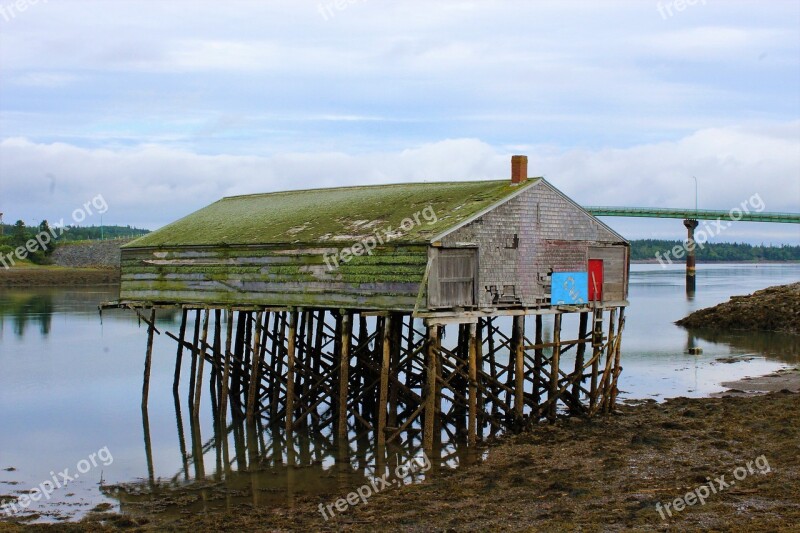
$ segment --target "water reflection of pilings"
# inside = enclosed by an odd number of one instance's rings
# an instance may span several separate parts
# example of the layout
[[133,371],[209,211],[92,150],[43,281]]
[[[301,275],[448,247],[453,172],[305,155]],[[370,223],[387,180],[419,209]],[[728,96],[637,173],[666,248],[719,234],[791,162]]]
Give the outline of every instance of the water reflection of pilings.
[[[562,315],[573,311],[547,310],[553,317],[552,328],[545,328],[542,315],[480,318],[472,323],[444,324],[424,321],[402,313],[369,314],[335,310],[242,310],[198,309],[181,311],[180,335],[166,334],[178,342],[174,388],[179,440],[191,439],[181,445],[181,468],[170,483],[183,483],[189,478],[204,506],[215,499],[207,490],[214,484],[235,485],[257,504],[266,502],[280,477],[281,502],[293,502],[299,486],[334,484],[347,492],[372,477],[379,477],[424,451],[436,468],[474,462],[482,450],[481,441],[541,419],[555,420],[558,411],[586,417],[613,409],[620,366],[620,344],[625,315],[620,308],[575,310],[580,320],[577,337],[562,335]],[[179,389],[183,353],[190,357],[188,396],[189,430],[184,433]],[[211,405],[214,435],[203,442],[199,413],[206,382]],[[136,312],[148,326],[148,362],[157,330],[152,308],[146,317]],[[574,349],[574,369],[563,364],[561,357]],[[526,318],[531,322],[530,339],[525,334]],[[148,401],[144,387],[143,406]]]
[[769,359],[790,363],[800,362],[800,336],[776,332],[752,331],[722,331],[700,328],[687,329],[687,345],[694,346],[700,340],[717,344],[728,345],[737,349],[762,355]]
[[151,488],[155,486],[155,473],[152,449],[151,437],[149,421],[149,416],[147,406],[143,404],[142,409],[142,419],[144,439],[145,451],[148,473],[148,481]]
[[[132,483],[102,488],[107,495],[119,500],[124,512],[129,504],[136,503],[134,510],[144,501],[169,503],[179,494],[191,494],[196,510],[206,510],[212,506],[229,508],[244,502],[256,505],[279,503],[292,506],[298,494],[310,492],[344,494],[382,474],[370,465],[374,461],[395,466],[409,460],[408,451],[394,448],[391,456],[385,456],[379,461],[373,456],[374,450],[366,449],[353,454],[360,458],[351,463],[348,456],[345,462],[336,444],[336,434],[321,438],[310,429],[294,432],[288,440],[280,429],[272,431],[259,421],[237,420],[223,427],[215,425],[215,435],[203,442],[198,422],[189,416],[189,444],[185,442],[184,423],[180,398],[175,396],[175,414],[183,467],[170,478],[164,479],[155,476],[148,414],[146,406],[141,410],[148,471],[148,479],[138,483]],[[217,466],[212,484],[205,469],[206,460],[213,455]]]

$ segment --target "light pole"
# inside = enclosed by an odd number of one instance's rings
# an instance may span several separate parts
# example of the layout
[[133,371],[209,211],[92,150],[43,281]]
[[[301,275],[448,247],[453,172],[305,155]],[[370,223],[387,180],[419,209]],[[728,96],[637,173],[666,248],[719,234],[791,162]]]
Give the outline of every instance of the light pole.
[[104,234],[103,219],[103,215],[102,213],[100,217],[101,227],[101,241],[104,240]]
[[695,185],[695,213],[697,213],[698,209],[698,183],[697,179],[693,174],[692,178],[694,179]]

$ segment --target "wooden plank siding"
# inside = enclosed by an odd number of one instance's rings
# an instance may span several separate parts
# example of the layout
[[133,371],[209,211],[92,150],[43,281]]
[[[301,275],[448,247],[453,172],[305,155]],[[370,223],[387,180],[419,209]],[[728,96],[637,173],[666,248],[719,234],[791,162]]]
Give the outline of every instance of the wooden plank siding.
[[162,249],[126,248],[122,250],[122,275],[120,297],[121,301],[213,305],[249,305],[408,310],[413,310],[427,265],[427,246],[413,245],[376,248],[371,255],[355,256],[331,269],[329,265],[335,266],[330,257],[341,252],[340,248],[312,246],[284,246],[266,247],[179,247]]
[[472,307],[476,305],[476,285],[478,268],[477,263],[478,250],[474,248],[456,248],[454,249],[433,249],[434,273],[429,279],[428,308],[435,308]]
[[604,301],[618,301],[625,300],[627,296],[628,256],[627,247],[618,245],[613,245],[609,246],[590,246],[588,249],[588,259],[601,259],[603,262],[603,284],[602,293]]
[[[588,271],[589,248],[615,245],[626,252],[610,252],[615,260],[606,269],[609,294],[604,296],[604,301],[612,301],[608,296],[620,294],[619,280],[623,280],[623,293],[627,293],[627,242],[597,219],[591,216],[545,180],[541,180],[533,186],[503,204],[442,237],[440,245],[445,248],[462,247],[479,249],[477,285],[478,307],[535,307],[549,302],[551,278],[549,274],[554,271]],[[429,280],[429,290],[434,291],[433,280]],[[623,256],[625,261],[616,261]]]

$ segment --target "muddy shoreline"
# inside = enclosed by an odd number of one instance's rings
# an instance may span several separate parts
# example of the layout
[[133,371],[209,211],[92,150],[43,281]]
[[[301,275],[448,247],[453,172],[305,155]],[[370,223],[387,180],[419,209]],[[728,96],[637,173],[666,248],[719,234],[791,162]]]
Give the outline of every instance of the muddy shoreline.
[[[563,419],[552,425],[542,424],[525,433],[509,436],[492,445],[485,459],[455,471],[441,470],[422,484],[387,489],[325,521],[318,506],[329,504],[359,488],[348,481],[336,491],[319,495],[297,494],[292,506],[256,507],[246,504],[224,506],[229,493],[213,480],[176,489],[165,498],[144,497],[121,514],[108,512],[108,505],[100,506],[81,522],[37,525],[14,524],[0,521],[0,531],[370,531],[675,531],[796,531],[800,515],[800,367],[722,384],[730,390],[711,398],[677,398],[658,403],[652,400],[632,400],[621,404],[615,414],[593,419]],[[741,469],[750,469],[744,477],[708,497],[703,505],[695,504],[675,512],[675,501],[724,475],[729,483]],[[221,504],[222,510],[195,512],[205,501]],[[753,468],[757,461],[769,469]],[[671,513],[659,512],[671,504]]]
[[795,368],[787,368],[765,376],[751,377],[746,377],[739,380],[720,383],[723,386],[729,390],[714,396],[761,394],[771,392],[779,392],[785,390],[796,393],[800,393],[800,367]]
[[54,287],[63,286],[99,286],[118,285],[120,281],[120,270],[115,268],[80,268],[52,266],[50,267],[16,267],[8,269],[0,269],[0,288]]
[[[321,516],[318,505],[334,501],[357,487],[322,496],[298,496],[293,507],[259,508],[244,504],[224,511],[204,514],[181,512],[179,499],[168,517],[144,505],[134,514],[95,513],[78,524],[18,526],[0,523],[0,531],[338,531],[664,531],[678,529],[689,531],[795,531],[800,512],[800,394],[783,390],[764,394],[695,399],[677,398],[659,404],[651,400],[633,401],[620,405],[616,414],[591,420],[563,419],[552,425],[542,424],[531,431],[505,438],[490,450],[486,459],[472,466],[453,471],[441,471],[423,484],[388,489],[326,521]],[[728,482],[749,464],[751,471],[742,479],[708,497],[705,502],[674,511],[674,500],[723,475]],[[800,370],[794,369],[789,387],[800,391]],[[757,458],[769,465],[769,472],[752,467]],[[672,517],[657,510],[672,501]],[[761,379],[786,384],[786,375]],[[187,490],[185,500],[200,497]]]

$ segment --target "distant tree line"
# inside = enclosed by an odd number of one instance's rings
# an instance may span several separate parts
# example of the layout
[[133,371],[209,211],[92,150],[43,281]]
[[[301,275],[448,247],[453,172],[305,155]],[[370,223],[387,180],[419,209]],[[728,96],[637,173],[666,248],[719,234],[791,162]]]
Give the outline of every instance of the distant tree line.
[[70,242],[105,239],[104,240],[138,237],[150,231],[129,226],[65,226],[64,230],[52,228],[46,219],[36,226],[28,226],[20,219],[14,224],[3,224],[0,234],[0,255],[13,254],[17,248],[24,247],[31,239],[35,240],[37,235],[44,233],[57,237],[45,246],[38,246],[36,250],[27,254],[27,259],[36,264],[46,264],[50,263],[49,257],[58,245]]
[[[800,261],[800,246],[786,245],[777,246],[765,245],[754,245],[743,243],[705,243],[702,248],[698,245],[695,250],[698,262],[720,262],[781,261]],[[671,240],[644,239],[631,241],[631,260],[656,260],[656,253],[663,254],[677,246],[683,246],[683,241]]]
[[[800,246],[786,245],[777,246],[765,245],[754,245],[743,243],[721,243],[705,243],[702,248],[697,246],[697,261],[708,262],[722,261],[731,262],[768,261],[800,261]],[[149,230],[128,226],[66,226],[63,232],[55,231],[60,236],[44,249],[40,249],[28,255],[29,260],[38,264],[47,264],[50,256],[57,245],[65,243],[90,240],[132,238],[147,234]],[[29,240],[34,239],[37,234],[44,232],[52,232],[49,223],[45,220],[36,226],[26,226],[22,220],[18,220],[14,225],[4,224],[0,238],[0,254],[5,255],[11,253],[20,246],[24,247]],[[631,241],[631,259],[635,261],[648,260],[655,260],[657,252],[663,254],[677,246],[682,246],[684,242],[677,240],[644,239]]]

